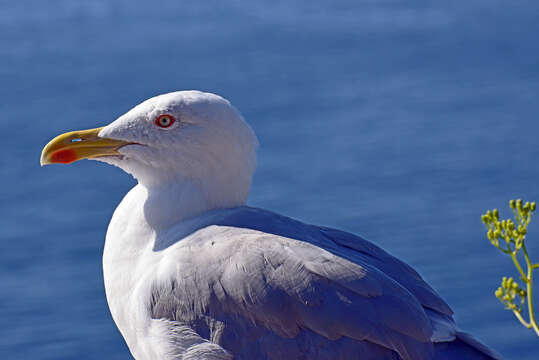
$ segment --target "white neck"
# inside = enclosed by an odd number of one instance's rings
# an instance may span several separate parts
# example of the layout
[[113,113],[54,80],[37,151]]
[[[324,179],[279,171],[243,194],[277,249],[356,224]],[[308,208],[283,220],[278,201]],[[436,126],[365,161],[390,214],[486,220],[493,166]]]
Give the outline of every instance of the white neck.
[[246,194],[240,194],[233,188],[211,181],[201,181],[183,178],[170,183],[147,186],[141,185],[147,190],[147,196],[144,202],[143,211],[145,220],[151,229],[157,233],[164,231],[172,226],[185,220],[215,209],[227,208],[240,206],[245,204],[246,200]]
[[[186,160],[168,168],[153,168],[142,162],[133,159],[125,161],[114,158],[104,158],[100,160],[119,167],[131,174],[138,180],[139,184],[133,189],[137,194],[134,205],[143,211],[137,212],[128,208],[122,211],[122,217],[131,218],[138,217],[137,221],[142,221],[151,230],[157,234],[167,229],[171,226],[211,210],[236,207],[246,204],[249,193],[255,161],[254,152],[243,161],[239,156],[233,156],[228,159],[219,161],[215,159],[211,162],[207,159],[206,163],[212,166],[203,166],[198,162]],[[188,177],[182,174],[191,174]]]

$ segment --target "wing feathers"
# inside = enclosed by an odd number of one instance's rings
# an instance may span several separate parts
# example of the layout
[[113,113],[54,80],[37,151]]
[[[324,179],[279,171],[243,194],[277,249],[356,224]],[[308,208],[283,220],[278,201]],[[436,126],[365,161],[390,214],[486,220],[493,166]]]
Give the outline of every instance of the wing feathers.
[[[233,209],[229,218],[220,214],[213,221],[206,219],[188,235],[162,251],[162,260],[157,271],[158,277],[151,290],[152,296],[148,305],[154,319],[163,318],[188,324],[207,317],[227,323],[233,318],[238,322],[245,321],[241,328],[247,332],[262,328],[268,329],[283,339],[303,337],[306,331],[311,331],[327,339],[335,340],[348,338],[380,345],[396,352],[404,359],[430,359],[433,349],[431,341],[434,324],[438,334],[450,331],[448,327],[441,329],[440,324],[451,326],[449,321],[437,323],[430,318],[426,311],[439,314],[450,319],[451,310],[421,278],[414,270],[376,246],[356,236],[335,230],[316,227],[251,208],[243,208],[242,212]],[[240,330],[224,328],[223,333]]]

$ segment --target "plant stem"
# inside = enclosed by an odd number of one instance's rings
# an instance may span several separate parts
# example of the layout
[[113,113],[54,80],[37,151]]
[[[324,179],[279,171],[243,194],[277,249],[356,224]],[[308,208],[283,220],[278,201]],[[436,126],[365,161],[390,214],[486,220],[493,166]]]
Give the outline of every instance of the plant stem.
[[536,321],[534,312],[532,299],[533,299],[532,295],[533,277],[533,266],[530,261],[524,243],[522,247],[523,252],[527,265],[527,278],[526,276],[527,284],[527,289],[528,311],[529,315],[530,323],[529,323],[539,337],[539,327]]
[[519,263],[517,257],[516,259],[516,254],[518,250],[514,250],[516,251],[510,253],[512,259],[517,269],[521,275],[521,278],[526,281],[528,277],[527,277]]
[[526,321],[518,311],[514,310],[513,311],[514,314],[521,323],[521,324],[527,328],[531,328],[532,326],[531,324]]

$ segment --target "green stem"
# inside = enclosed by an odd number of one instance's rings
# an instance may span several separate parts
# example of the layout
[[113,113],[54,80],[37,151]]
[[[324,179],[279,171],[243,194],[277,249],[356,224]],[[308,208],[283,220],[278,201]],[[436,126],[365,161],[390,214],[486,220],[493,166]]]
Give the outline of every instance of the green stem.
[[539,337],[539,327],[536,321],[534,312],[532,299],[533,299],[532,295],[533,277],[533,267],[529,259],[526,248],[525,248],[524,243],[522,247],[523,252],[527,265],[527,289],[528,310],[530,321],[530,325]]
[[[508,249],[504,249],[500,246],[496,244],[493,244],[493,246],[494,246],[498,249],[505,254],[509,254],[511,253],[511,249],[510,251],[508,247]],[[537,265],[537,267],[539,267],[539,263],[535,265]]]
[[521,275],[522,279],[526,281],[528,277],[527,277],[519,263],[517,257],[516,259],[516,254],[518,250],[514,250],[516,251],[510,253],[512,259],[517,269]]
[[513,311],[514,314],[521,323],[521,324],[527,328],[531,328],[532,326],[531,324],[526,321],[518,311],[514,310]]

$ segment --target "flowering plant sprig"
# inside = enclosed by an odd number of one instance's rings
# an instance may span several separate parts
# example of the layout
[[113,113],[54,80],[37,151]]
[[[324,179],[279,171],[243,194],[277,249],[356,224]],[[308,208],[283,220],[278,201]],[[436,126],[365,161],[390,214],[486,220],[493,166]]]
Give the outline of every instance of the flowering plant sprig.
[[[484,214],[481,218],[487,229],[487,236],[493,246],[500,250],[503,253],[510,256],[520,276],[520,280],[524,283],[525,289],[519,283],[511,277],[503,277],[500,287],[495,292],[495,296],[505,305],[507,309],[512,310],[517,319],[527,328],[533,329],[539,337],[539,328],[534,315],[532,292],[533,278],[533,270],[539,267],[539,263],[533,264],[530,260],[525,243],[528,225],[536,208],[536,203],[523,202],[521,199],[515,200],[511,200],[509,203],[514,215],[514,221],[510,219],[500,221],[498,208]],[[523,307],[526,301],[529,320],[525,320],[522,313]],[[522,266],[519,257],[524,259],[527,268],[525,273]],[[521,256],[517,256],[520,252]]]

